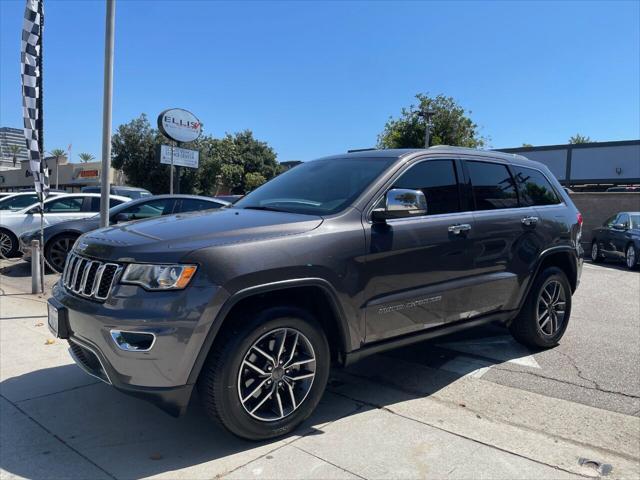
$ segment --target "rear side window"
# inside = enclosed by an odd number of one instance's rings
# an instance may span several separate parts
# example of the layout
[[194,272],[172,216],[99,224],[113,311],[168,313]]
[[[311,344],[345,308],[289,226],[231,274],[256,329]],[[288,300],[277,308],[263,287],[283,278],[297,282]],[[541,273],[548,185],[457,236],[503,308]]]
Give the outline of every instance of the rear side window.
[[204,200],[194,199],[183,199],[181,202],[180,212],[189,212],[220,208],[223,205],[218,203]]
[[84,199],[83,197],[63,197],[44,204],[44,213],[74,213],[81,212]]
[[513,208],[518,206],[518,202],[516,190],[513,180],[506,166],[501,164],[484,162],[467,161],[467,166],[471,181],[476,210],[485,210]]
[[419,190],[423,192],[427,201],[427,215],[445,214],[460,211],[460,203],[456,173],[453,160],[428,160],[413,166],[396,181],[393,188],[401,188],[406,189]]
[[521,206],[528,206],[554,205],[560,203],[560,199],[547,179],[540,171],[524,167],[517,166],[513,166],[521,197]]
[[[100,212],[100,197],[92,197],[90,203],[90,212]],[[119,205],[124,202],[122,200],[116,199],[110,197],[109,204],[109,208]]]
[[140,203],[123,209],[119,213],[128,215],[130,221],[131,220],[142,219],[155,217],[170,214],[172,213],[174,205],[174,199],[158,199],[156,200]]

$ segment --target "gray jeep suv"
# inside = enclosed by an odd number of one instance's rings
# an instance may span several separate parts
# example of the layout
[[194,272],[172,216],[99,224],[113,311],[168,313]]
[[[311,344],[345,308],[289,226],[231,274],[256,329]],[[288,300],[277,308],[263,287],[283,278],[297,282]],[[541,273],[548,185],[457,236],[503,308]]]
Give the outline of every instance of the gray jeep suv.
[[208,414],[238,436],[263,440],[288,433],[313,412],[325,389],[331,364],[345,365],[370,354],[489,322],[504,321],[518,341],[533,347],[553,347],[563,335],[570,319],[572,294],[578,285],[582,265],[581,216],[561,186],[545,166],[516,155],[448,147],[434,147],[424,150],[378,150],[349,153],[303,163],[268,182],[227,209],[175,215],[104,228],[80,236],[49,302],[49,326],[58,337],[68,339],[72,356],[83,370],[127,393],[146,398],[176,416],[185,411],[195,386]]

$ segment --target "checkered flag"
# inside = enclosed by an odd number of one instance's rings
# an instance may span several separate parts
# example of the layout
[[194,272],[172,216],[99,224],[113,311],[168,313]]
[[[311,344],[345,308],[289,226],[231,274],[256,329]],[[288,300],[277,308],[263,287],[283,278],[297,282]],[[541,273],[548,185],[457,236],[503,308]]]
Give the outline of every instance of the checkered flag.
[[22,35],[21,68],[23,103],[24,133],[27,148],[30,160],[30,170],[34,177],[35,190],[39,195],[41,202],[45,199],[49,192],[49,186],[48,171],[42,159],[43,148],[42,135],[43,120],[42,113],[42,54],[43,0],[27,0]]

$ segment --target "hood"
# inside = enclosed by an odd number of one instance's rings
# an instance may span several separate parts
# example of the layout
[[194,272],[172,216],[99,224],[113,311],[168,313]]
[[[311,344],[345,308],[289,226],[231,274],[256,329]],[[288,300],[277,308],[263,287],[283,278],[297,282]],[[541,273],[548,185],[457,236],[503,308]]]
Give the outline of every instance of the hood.
[[322,217],[280,212],[234,209],[216,210],[164,216],[151,219],[126,223],[93,231],[83,236],[76,248],[79,252],[93,257],[115,261],[148,261],[153,262],[176,261],[186,253],[202,248],[233,243],[256,241],[288,235],[305,233],[318,227],[322,222]]

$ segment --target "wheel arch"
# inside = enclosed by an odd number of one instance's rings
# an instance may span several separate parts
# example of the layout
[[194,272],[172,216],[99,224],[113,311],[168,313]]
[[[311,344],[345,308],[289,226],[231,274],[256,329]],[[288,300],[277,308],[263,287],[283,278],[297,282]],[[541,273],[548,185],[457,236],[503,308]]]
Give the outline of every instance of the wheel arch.
[[554,247],[544,251],[541,255],[539,259],[533,275],[530,282],[532,284],[537,275],[546,268],[550,266],[554,266],[559,268],[564,272],[568,279],[572,289],[572,294],[576,290],[578,282],[578,257],[574,249],[568,246],[566,247]]
[[336,294],[330,284],[325,280],[317,278],[308,278],[279,282],[251,287],[240,291],[231,296],[224,304],[217,315],[196,358],[188,379],[189,384],[196,382],[207,357],[223,329],[229,326],[233,318],[237,318],[242,312],[249,312],[283,304],[311,310],[323,327],[328,339],[333,360],[342,363],[344,359],[344,353],[350,350],[351,336],[345,316]]

